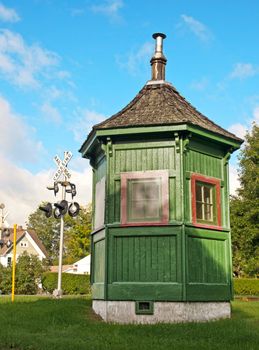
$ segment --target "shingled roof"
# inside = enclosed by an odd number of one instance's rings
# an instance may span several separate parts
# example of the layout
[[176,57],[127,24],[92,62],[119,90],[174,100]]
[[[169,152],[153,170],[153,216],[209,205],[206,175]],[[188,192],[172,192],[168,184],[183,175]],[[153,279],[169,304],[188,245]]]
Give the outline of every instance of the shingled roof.
[[198,111],[188,102],[180,94],[171,84],[164,82],[160,83],[147,83],[140,91],[137,95],[127,106],[117,113],[106,120],[98,124],[93,127],[94,130],[133,127],[166,125],[189,124],[197,126],[238,141],[242,141],[241,139],[216,124]]
[[[48,257],[48,253],[45,247],[39,238],[34,230],[28,229],[23,229],[22,227],[18,227],[17,229],[16,240],[17,243],[28,233],[46,257]],[[6,243],[5,245],[4,243],[3,247],[0,247],[0,255],[4,255],[8,252],[13,249],[13,246],[7,247]],[[6,237],[3,237],[3,240],[5,244],[9,239],[13,242],[14,240],[14,232],[12,228],[10,230],[9,228],[10,236]]]

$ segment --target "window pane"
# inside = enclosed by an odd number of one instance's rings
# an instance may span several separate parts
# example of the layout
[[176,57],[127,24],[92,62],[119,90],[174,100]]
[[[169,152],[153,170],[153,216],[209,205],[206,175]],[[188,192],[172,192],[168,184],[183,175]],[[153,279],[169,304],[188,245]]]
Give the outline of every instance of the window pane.
[[160,178],[148,179],[132,179],[128,180],[128,207],[127,211],[128,215],[128,220],[133,222],[136,221],[157,221],[161,220],[162,204],[161,195],[161,191],[162,183]]
[[131,219],[143,219],[145,216],[145,202],[143,201],[133,201],[131,204],[131,211],[130,215]]
[[196,183],[196,201],[202,201],[202,185],[198,183]]
[[205,220],[208,221],[213,221],[213,206],[209,204],[205,204]]
[[138,181],[132,181],[132,200],[141,200],[145,199],[145,183]]
[[146,201],[146,208],[145,213],[147,218],[159,218],[160,214],[159,212],[160,210],[160,206],[158,201],[156,200],[148,200],[150,201]]
[[204,186],[204,202],[207,203],[212,204],[212,188],[207,186]]
[[198,202],[196,202],[196,218],[201,220],[203,219],[202,210],[202,203]]
[[154,199],[158,200],[159,198],[159,183],[156,181],[150,181],[145,183],[145,198],[148,199]]

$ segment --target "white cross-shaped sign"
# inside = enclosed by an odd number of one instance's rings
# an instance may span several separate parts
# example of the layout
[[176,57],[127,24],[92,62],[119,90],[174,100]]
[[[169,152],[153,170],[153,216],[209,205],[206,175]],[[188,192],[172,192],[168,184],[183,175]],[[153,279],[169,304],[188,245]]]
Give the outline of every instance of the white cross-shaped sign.
[[56,182],[60,177],[63,173],[65,176],[65,177],[69,179],[71,176],[71,174],[67,168],[67,165],[70,160],[71,160],[72,156],[72,152],[68,151],[64,152],[65,156],[63,161],[56,155],[54,158],[55,163],[58,165],[58,168],[53,178],[54,182]]

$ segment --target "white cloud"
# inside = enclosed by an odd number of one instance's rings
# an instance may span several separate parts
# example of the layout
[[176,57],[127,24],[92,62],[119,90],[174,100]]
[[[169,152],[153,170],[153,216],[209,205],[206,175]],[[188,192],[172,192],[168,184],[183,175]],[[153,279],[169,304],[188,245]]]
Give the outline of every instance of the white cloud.
[[62,117],[60,113],[57,108],[52,105],[48,102],[45,102],[40,108],[41,111],[44,116],[45,120],[46,120],[52,123],[59,124],[61,123],[62,119]]
[[208,85],[208,79],[205,77],[204,77],[199,80],[200,81],[195,81],[191,83],[191,88],[195,90],[201,91],[205,89]]
[[236,195],[236,190],[240,187],[240,183],[238,179],[237,165],[231,164],[229,166],[229,180],[230,194],[232,195]]
[[14,9],[5,7],[4,5],[0,3],[0,21],[7,22],[18,22],[20,19],[19,15],[17,13]]
[[254,122],[257,124],[259,124],[259,105],[255,106],[252,112],[252,117],[247,119],[244,124],[238,123],[236,123],[232,125],[228,128],[228,130],[237,136],[243,139],[248,131],[249,133]]
[[106,118],[104,115],[92,110],[84,109],[86,110],[80,110],[76,111],[76,118],[73,122],[73,126],[70,128],[72,131],[74,135],[75,140],[79,142],[83,142],[85,140],[93,125],[97,124],[104,120]]
[[247,127],[244,125],[240,123],[236,123],[236,124],[231,125],[228,129],[230,132],[243,139],[246,134],[247,130]]
[[153,44],[149,43],[151,42],[145,42],[137,51],[131,52],[125,55],[119,55],[115,58],[118,64],[122,69],[126,69],[130,74],[134,75],[138,74],[139,70],[143,63],[146,64],[146,61],[151,58],[154,49]]
[[190,16],[184,14],[182,15],[181,16],[181,20],[182,19],[186,27],[193,33],[201,40],[204,41],[208,41],[212,39],[212,35],[210,31],[206,25]]
[[[9,211],[8,222],[11,226],[16,223],[19,225],[24,225],[28,220],[28,216],[37,209],[38,205],[43,201],[48,201],[53,202],[61,199],[60,196],[60,192],[55,199],[53,192],[46,189],[47,186],[52,184],[52,179],[55,169],[47,169],[34,174],[23,168],[16,165],[0,155],[1,168],[5,170],[0,172],[1,194],[0,202],[5,204],[6,208],[6,211]],[[91,196],[92,192],[91,188],[92,184],[91,170],[86,159],[85,162],[85,166],[80,172],[72,170],[72,174],[71,181],[77,185],[77,196],[73,199],[81,205],[87,205],[91,200]]]
[[237,79],[243,79],[251,77],[257,74],[259,74],[259,67],[252,65],[254,64],[248,63],[236,63],[234,66],[232,71],[229,76],[230,76],[231,79],[239,78]]
[[97,13],[99,13],[105,15],[110,18],[110,19],[115,20],[120,18],[119,14],[119,10],[124,6],[124,4],[122,0],[107,0],[101,4],[97,5],[93,5],[91,8],[92,12]]
[[10,82],[21,87],[26,87],[35,88],[40,86],[39,77],[45,77],[49,69],[58,65],[59,61],[58,55],[52,52],[42,48],[37,44],[29,45],[25,42],[22,36],[9,30],[0,30],[0,74]]
[[21,162],[25,161],[28,162],[36,162],[38,158],[39,154],[41,154],[43,150],[42,144],[35,139],[35,129],[25,123],[24,119],[13,112],[9,103],[7,100],[0,96],[0,126],[1,124],[0,133],[0,153],[7,158],[13,160]]

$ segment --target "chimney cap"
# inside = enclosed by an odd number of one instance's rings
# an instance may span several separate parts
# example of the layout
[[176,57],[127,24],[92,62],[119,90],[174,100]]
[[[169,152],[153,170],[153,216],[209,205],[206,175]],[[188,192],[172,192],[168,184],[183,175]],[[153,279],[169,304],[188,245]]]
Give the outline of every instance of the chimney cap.
[[163,33],[155,33],[151,36],[155,39],[158,37],[162,37],[164,40],[166,37],[167,36]]

